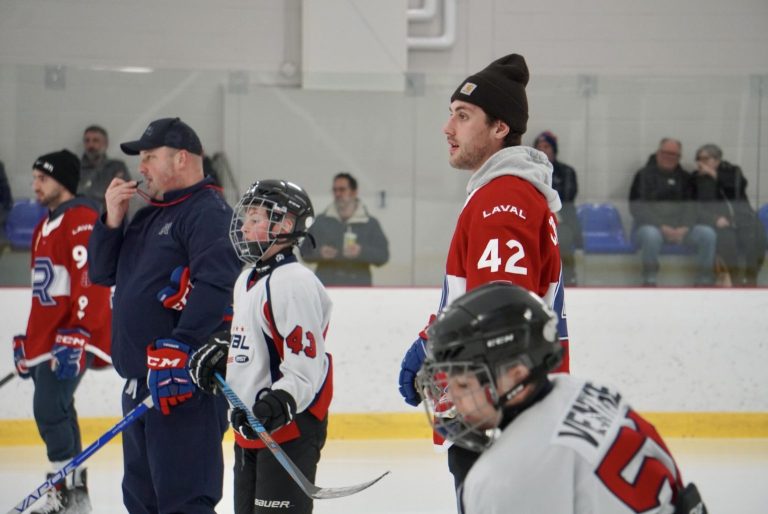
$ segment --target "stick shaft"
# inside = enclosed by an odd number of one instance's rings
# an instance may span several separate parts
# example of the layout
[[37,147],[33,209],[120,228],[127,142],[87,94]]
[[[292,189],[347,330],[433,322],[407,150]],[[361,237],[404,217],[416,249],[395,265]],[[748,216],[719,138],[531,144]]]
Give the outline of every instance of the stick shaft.
[[68,474],[72,472],[97,451],[137,419],[143,415],[153,404],[151,397],[147,397],[143,402],[139,404],[115,425],[55,473],[47,480],[29,494],[13,508],[7,514],[21,513],[28,509],[28,508],[51,489]]
[[389,473],[388,471],[376,479],[358,485],[336,488],[321,488],[310,482],[297,466],[270,435],[249,409],[229,386],[222,376],[216,371],[215,376],[225,397],[234,408],[242,409],[245,413],[250,426],[269,450],[307,496],[316,499],[322,499],[348,496],[368,488]]
[[0,381],[0,387],[1,387],[13,379],[16,375],[17,374],[13,372],[9,372],[8,374],[3,377]]

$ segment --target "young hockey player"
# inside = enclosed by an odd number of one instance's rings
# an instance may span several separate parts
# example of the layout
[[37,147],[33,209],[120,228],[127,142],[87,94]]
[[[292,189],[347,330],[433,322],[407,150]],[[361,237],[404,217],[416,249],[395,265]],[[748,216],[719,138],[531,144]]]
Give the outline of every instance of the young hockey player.
[[556,315],[539,297],[520,287],[504,282],[492,282],[466,293],[440,314],[428,330],[427,357],[418,379],[430,420],[435,429],[457,445],[482,453],[469,472],[462,487],[463,513],[488,514],[501,512],[599,514],[686,514],[707,512],[693,483],[686,488],[672,455],[653,426],[636,413],[615,389],[564,374],[547,375],[559,365],[563,350],[558,338]]
[[[210,342],[195,353],[190,362],[192,378],[201,389],[212,393],[216,391],[215,370],[224,375],[234,391],[247,404],[252,406],[252,412],[309,480],[314,481],[321,450],[326,439],[328,409],[332,394],[332,371],[331,356],[325,352],[325,338],[331,311],[331,302],[324,288],[313,272],[298,262],[293,249],[306,234],[314,213],[309,197],[300,186],[281,180],[263,180],[254,182],[236,206],[230,230],[230,238],[240,258],[249,265],[241,273],[234,287],[234,312],[229,346],[219,341]],[[235,433],[234,502],[236,514],[246,514],[270,512],[311,513],[313,500],[305,495],[249,426],[244,412],[234,408],[230,417]]]

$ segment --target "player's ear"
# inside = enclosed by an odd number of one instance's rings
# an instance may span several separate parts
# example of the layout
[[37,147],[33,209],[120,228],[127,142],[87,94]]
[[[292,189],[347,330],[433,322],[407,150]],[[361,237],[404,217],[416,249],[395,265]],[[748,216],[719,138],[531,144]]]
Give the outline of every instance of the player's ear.
[[500,140],[504,140],[504,139],[510,131],[509,125],[504,122],[500,120],[496,120],[495,124],[495,128],[493,133],[494,137]]
[[177,150],[173,156],[173,161],[176,167],[181,167],[185,164],[188,157],[186,150]]
[[292,233],[296,222],[294,217],[289,215],[290,216],[286,216],[281,224],[281,233]]
[[530,375],[530,371],[528,367],[518,361],[506,364],[501,366],[498,372],[497,385],[497,390],[501,392],[508,391],[515,387],[516,385],[521,383]]

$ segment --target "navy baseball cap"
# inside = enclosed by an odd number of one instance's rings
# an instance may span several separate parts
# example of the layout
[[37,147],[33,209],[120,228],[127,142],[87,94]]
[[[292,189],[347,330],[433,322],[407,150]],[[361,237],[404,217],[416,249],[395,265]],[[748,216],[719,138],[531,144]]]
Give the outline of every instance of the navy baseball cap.
[[130,155],[137,155],[143,150],[149,150],[165,146],[186,151],[198,155],[202,155],[203,151],[201,143],[197,135],[192,128],[177,118],[164,118],[156,120],[150,123],[139,140],[123,143],[119,145],[124,153]]

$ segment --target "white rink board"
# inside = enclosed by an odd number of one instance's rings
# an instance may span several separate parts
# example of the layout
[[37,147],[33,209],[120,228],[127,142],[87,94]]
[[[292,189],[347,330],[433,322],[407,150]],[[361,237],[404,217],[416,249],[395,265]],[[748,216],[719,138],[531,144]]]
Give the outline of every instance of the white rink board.
[[[768,411],[768,376],[763,369],[768,357],[768,291],[759,289],[667,289],[573,288],[566,292],[572,350],[571,362],[573,374],[616,385],[638,411],[712,411],[741,412]],[[397,376],[402,355],[440,301],[439,288],[329,288],[335,306],[328,335],[328,349],[334,356],[335,380],[332,412],[416,412],[402,401],[397,390]],[[77,410],[82,417],[120,417],[119,397],[123,381],[111,370],[87,373],[77,394]],[[13,369],[10,341],[14,333],[24,332],[30,300],[29,290],[22,288],[0,289],[0,337],[6,349],[0,352],[0,376]],[[32,382],[15,379],[0,389],[0,420],[32,417]]]

